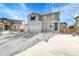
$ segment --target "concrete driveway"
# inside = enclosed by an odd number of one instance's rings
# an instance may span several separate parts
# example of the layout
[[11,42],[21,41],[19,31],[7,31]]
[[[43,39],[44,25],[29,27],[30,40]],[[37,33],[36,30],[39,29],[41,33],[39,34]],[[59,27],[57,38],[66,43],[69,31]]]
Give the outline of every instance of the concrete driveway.
[[1,39],[0,37],[0,56],[12,56],[25,50],[31,47],[41,41],[45,40],[46,41],[53,36],[57,34],[47,33],[46,34],[40,33],[36,34],[38,33],[29,33],[23,32],[21,33],[8,34],[0,35]]

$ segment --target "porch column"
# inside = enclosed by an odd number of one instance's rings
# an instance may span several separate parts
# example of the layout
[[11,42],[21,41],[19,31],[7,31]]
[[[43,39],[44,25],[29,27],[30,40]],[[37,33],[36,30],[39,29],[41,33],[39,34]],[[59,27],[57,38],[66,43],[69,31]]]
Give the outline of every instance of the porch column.
[[58,21],[58,32],[60,32],[60,23]]
[[3,30],[4,32],[4,28],[5,28],[3,23]]

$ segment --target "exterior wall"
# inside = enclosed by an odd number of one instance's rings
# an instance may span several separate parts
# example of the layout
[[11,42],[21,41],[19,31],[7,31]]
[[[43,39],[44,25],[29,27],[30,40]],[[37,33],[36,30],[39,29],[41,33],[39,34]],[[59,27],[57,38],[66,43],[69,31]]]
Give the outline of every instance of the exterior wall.
[[54,32],[55,31],[54,28],[55,30],[54,23],[53,21],[51,24],[52,28],[51,26],[51,31]]
[[76,18],[76,33],[79,33],[79,16],[77,17]]
[[59,14],[49,14],[45,15],[41,15],[42,17],[40,18],[44,21],[58,21],[59,19]]
[[2,23],[0,23],[0,31],[3,31],[4,29],[4,24]]
[[76,24],[76,32],[79,33],[79,18],[75,20],[77,21]]
[[29,30],[28,25],[28,24],[25,24],[24,32],[28,32],[28,28]]
[[58,32],[60,32],[60,22],[58,20]]
[[49,21],[45,23],[45,28],[46,32],[51,32],[50,22]]
[[76,32],[79,33],[79,27],[77,27]]
[[22,20],[22,23],[20,25],[20,29],[18,30],[23,31],[25,30],[25,24]]
[[[49,22],[51,21],[48,22],[44,24],[47,24],[43,27],[46,29],[43,29],[47,32],[56,32],[54,31],[59,32],[60,30],[60,24],[57,20],[56,22],[54,21]],[[56,26],[58,26],[57,29],[59,30],[55,30],[55,23],[59,24]]]
[[44,31],[49,32],[55,32],[55,27],[54,23],[58,23],[58,33],[60,31],[60,27],[59,18],[59,14],[57,13],[53,14],[50,14],[42,15],[41,20],[42,18]]

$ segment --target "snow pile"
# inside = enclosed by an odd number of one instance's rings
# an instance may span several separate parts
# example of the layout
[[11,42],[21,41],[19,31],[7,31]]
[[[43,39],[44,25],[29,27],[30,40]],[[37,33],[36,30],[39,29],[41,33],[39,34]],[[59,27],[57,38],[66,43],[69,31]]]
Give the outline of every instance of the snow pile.
[[[31,54],[32,55],[36,55],[37,53],[36,49],[37,51],[38,49],[38,54],[41,54],[40,51],[47,54],[47,52],[46,52],[48,48],[47,45],[48,44],[44,41],[41,42],[37,44],[31,48],[27,49],[27,50],[22,52],[22,53],[17,54],[14,56],[26,56]],[[40,49],[41,46],[41,51]],[[43,48],[44,50],[42,50]],[[38,46],[40,47],[37,47]],[[44,48],[45,48],[46,49],[44,49]]]
[[79,55],[79,36],[75,36],[69,35],[65,34],[67,35],[63,34],[64,35],[60,34],[59,34],[55,36],[48,40],[50,41],[47,42],[43,41],[26,50],[21,53],[20,53],[14,56],[25,56],[29,55],[30,56],[35,56],[33,55],[38,56],[45,56],[50,55],[48,56],[53,55]]
[[50,33],[52,32],[48,33],[45,33],[47,34],[41,33],[40,33],[36,35],[29,39],[34,41],[32,42],[35,43],[42,41],[48,41],[49,39],[50,38],[56,35],[56,33]]
[[0,34],[9,34],[11,32],[4,30],[6,31],[1,31]]

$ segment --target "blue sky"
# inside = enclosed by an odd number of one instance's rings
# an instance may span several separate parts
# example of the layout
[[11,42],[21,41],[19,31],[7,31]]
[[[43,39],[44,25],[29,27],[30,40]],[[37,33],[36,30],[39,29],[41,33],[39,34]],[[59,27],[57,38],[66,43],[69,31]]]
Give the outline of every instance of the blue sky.
[[10,3],[6,3],[4,4],[0,4],[0,17],[3,17],[15,19],[21,19],[25,21],[26,23],[28,20],[27,15],[33,12],[43,14],[45,13],[58,12],[59,10],[60,14],[60,20],[61,22],[65,22],[69,25],[73,25],[75,23],[75,19],[74,18],[79,15],[79,4],[75,3],[77,4],[72,3],[74,4],[70,3],[72,4],[66,3],[12,3],[14,4]]

